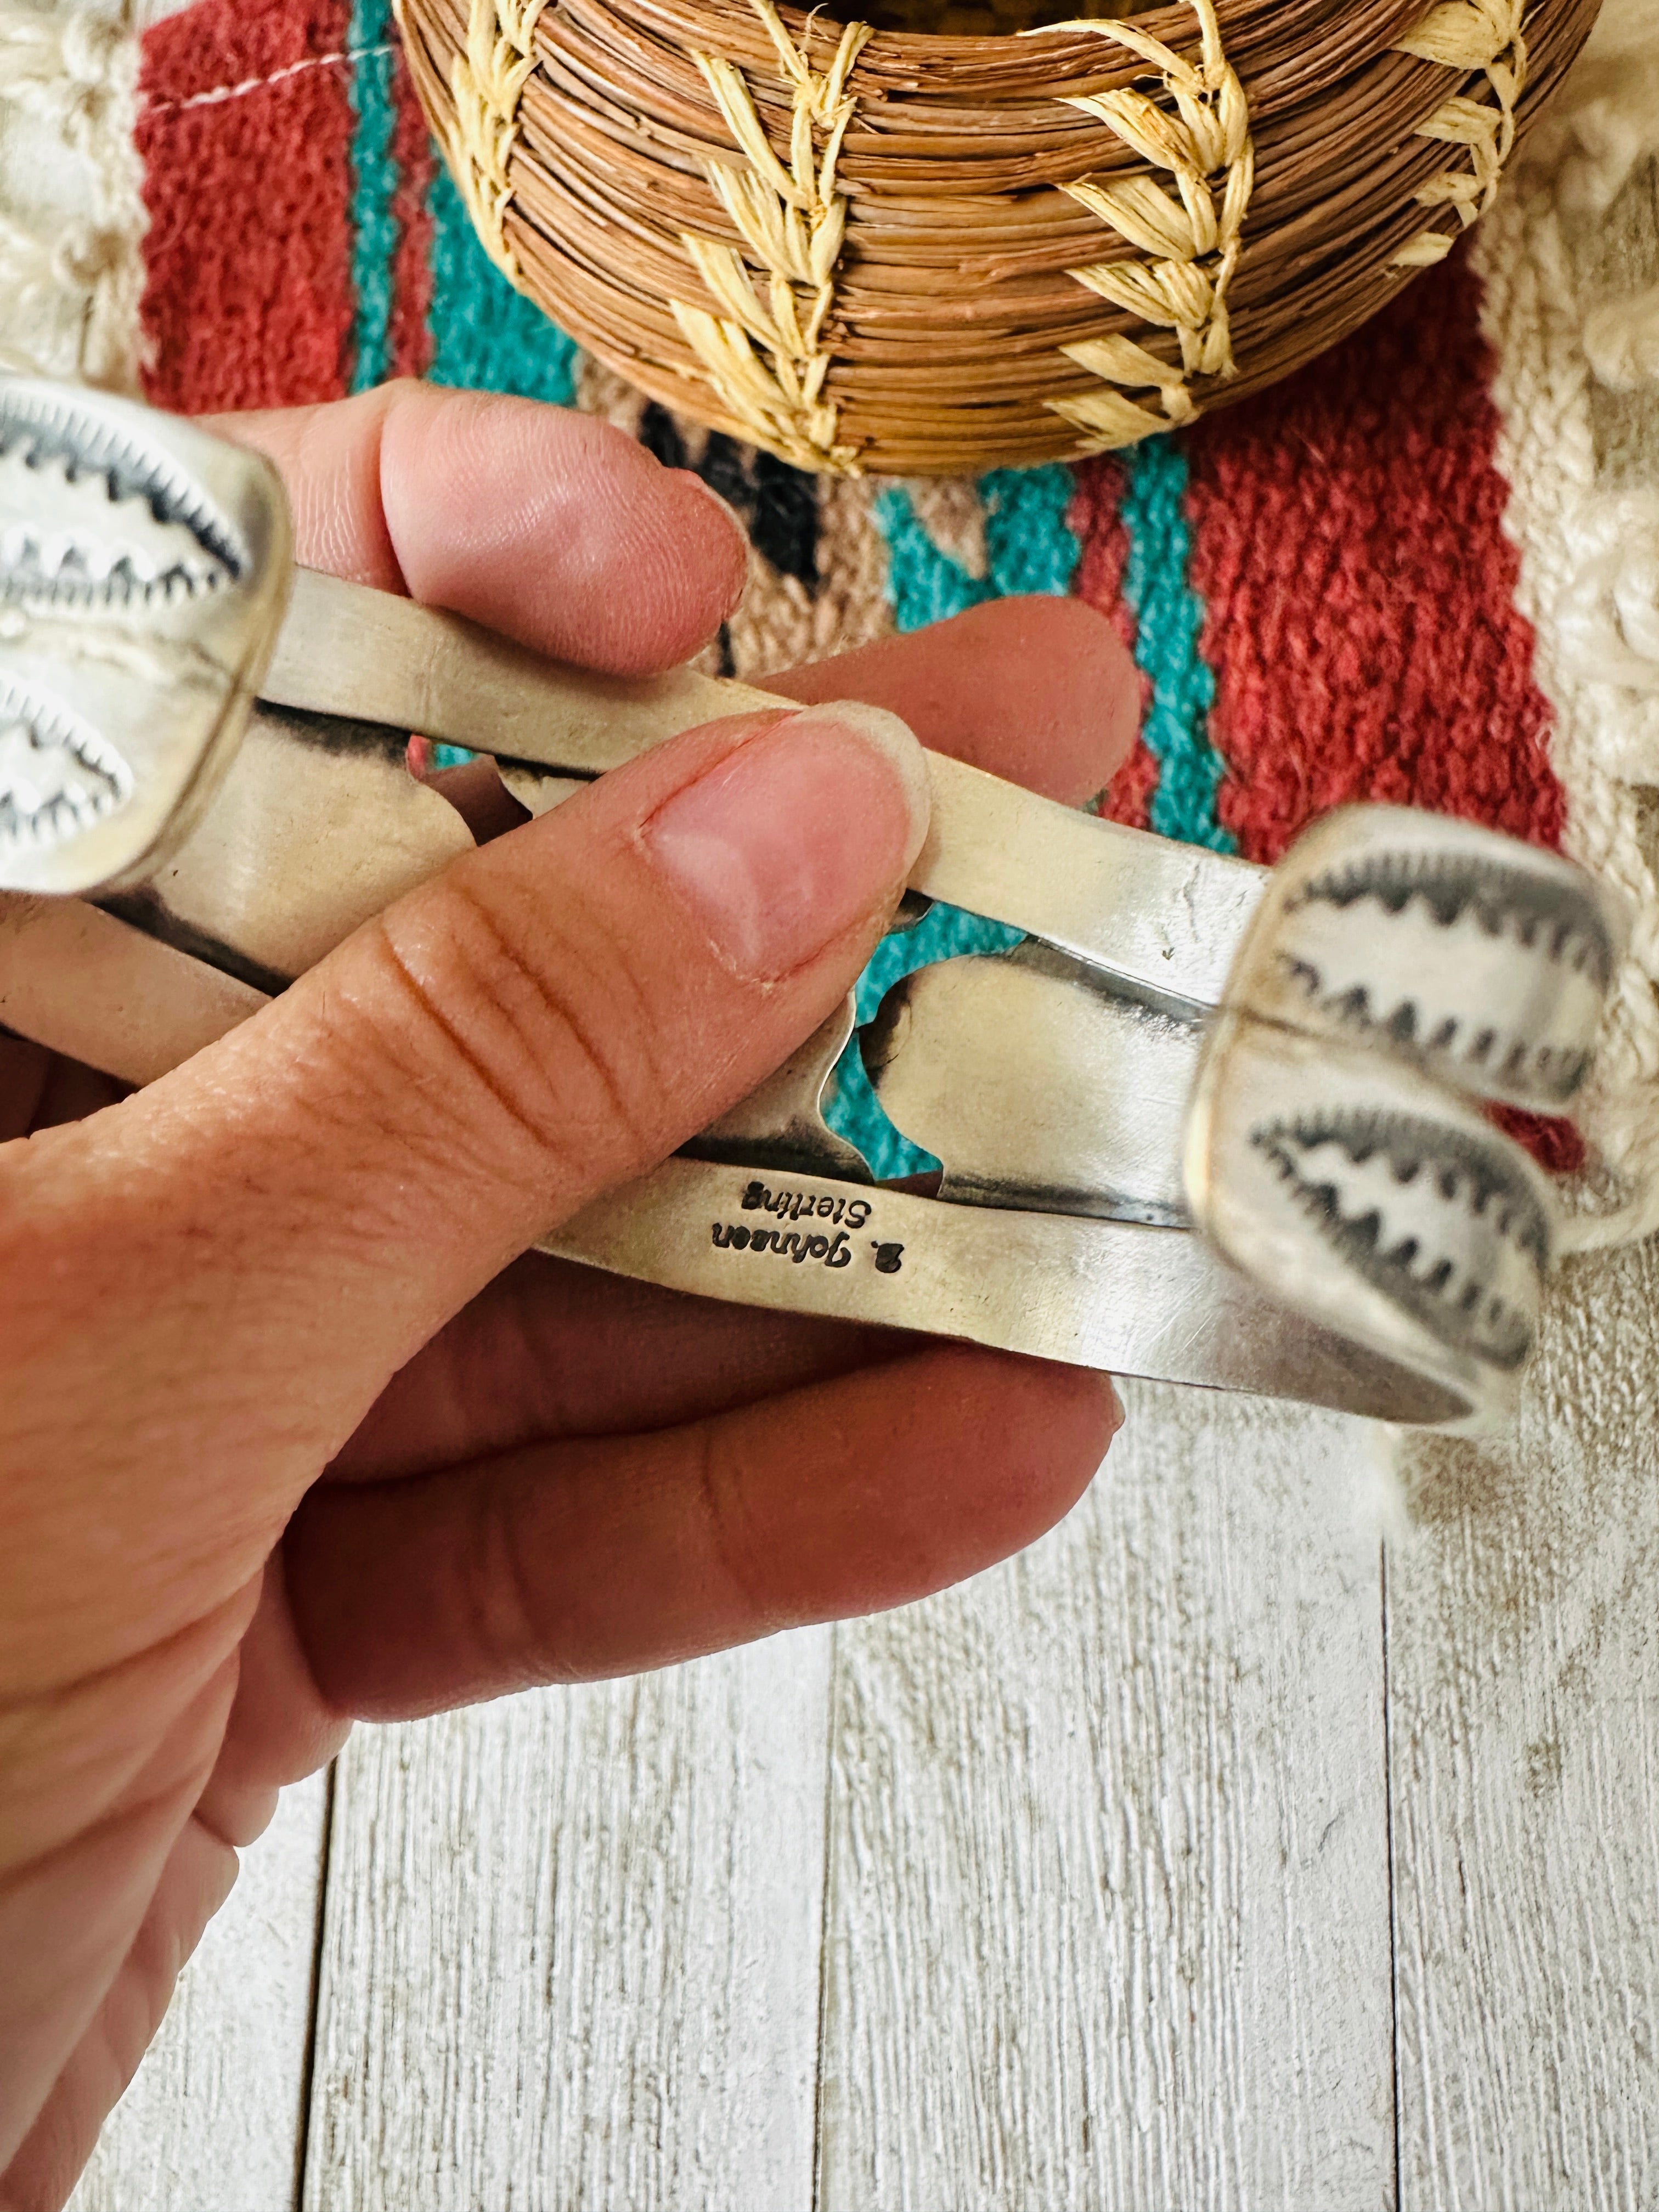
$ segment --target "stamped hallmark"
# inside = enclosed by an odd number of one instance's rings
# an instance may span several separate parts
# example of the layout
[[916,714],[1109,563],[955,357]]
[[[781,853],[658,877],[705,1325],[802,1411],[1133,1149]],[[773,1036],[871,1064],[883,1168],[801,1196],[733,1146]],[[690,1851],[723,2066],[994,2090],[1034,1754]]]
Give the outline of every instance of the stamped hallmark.
[[756,1179],[746,1185],[741,1201],[744,1211],[763,1210],[794,1222],[805,1218],[824,1218],[838,1224],[844,1219],[850,1231],[860,1230],[870,1218],[871,1203],[861,1197],[786,1189],[775,1193],[763,1182]]
[[834,1270],[849,1266],[853,1256],[846,1230],[837,1231],[832,1238],[823,1233],[716,1223],[711,1224],[713,1243],[717,1249],[773,1252],[799,1265],[813,1260]]
[[[712,1222],[711,1242],[719,1249],[774,1255],[799,1266],[811,1262],[836,1271],[850,1267],[862,1243],[852,1240],[872,1220],[872,1201],[842,1192],[831,1193],[785,1188],[775,1191],[757,1179],[750,1181],[742,1193],[740,1211],[765,1214],[794,1225],[785,1228],[764,1222]],[[902,1243],[867,1239],[876,1272],[891,1275],[902,1270]]]

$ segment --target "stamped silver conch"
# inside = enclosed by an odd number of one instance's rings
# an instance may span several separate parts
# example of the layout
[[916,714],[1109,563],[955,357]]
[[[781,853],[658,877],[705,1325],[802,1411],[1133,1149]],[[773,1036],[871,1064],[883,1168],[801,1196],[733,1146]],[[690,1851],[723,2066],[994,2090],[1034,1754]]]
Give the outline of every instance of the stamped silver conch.
[[[1550,1182],[1492,1120],[1497,1105],[1564,1113],[1587,1079],[1625,928],[1616,902],[1560,857],[1450,819],[1395,807],[1350,807],[1316,823],[1273,872],[1076,813],[933,755],[933,820],[902,918],[942,899],[1023,933],[1012,952],[937,961],[897,983],[862,1030],[849,1004],[750,1099],[653,1174],[569,1223],[549,1248],[567,1257],[713,1297],[945,1334],[1075,1364],[1307,1400],[1402,1421],[1477,1427],[1504,1418],[1534,1346],[1555,1212]],[[409,732],[494,757],[507,789],[536,814],[653,743],[719,715],[787,703],[690,672],[632,684],[556,667],[460,619],[294,567],[281,489],[264,463],[183,422],[103,395],[0,377],[0,1021],[132,1081],[149,1080],[249,1015],[361,923],[472,843],[461,815],[407,766]],[[922,1182],[884,1183],[825,1111],[854,1054],[889,1122],[939,1163]]]

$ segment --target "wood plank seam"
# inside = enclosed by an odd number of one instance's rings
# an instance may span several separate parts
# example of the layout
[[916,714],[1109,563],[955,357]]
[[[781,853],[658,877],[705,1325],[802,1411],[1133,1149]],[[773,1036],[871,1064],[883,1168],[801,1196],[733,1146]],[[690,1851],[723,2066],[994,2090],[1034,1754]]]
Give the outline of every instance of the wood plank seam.
[[315,2082],[323,1969],[323,1951],[333,1850],[338,1761],[336,1758],[328,1765],[323,1810],[319,1871],[312,1946],[311,1974],[307,2014],[306,2033],[296,2125],[293,2212],[299,2212],[304,2203],[307,2168],[312,2141],[312,2112]]
[[1393,2155],[1391,2212],[1401,2212],[1401,2127],[1399,1985],[1398,1899],[1395,1850],[1394,1778],[1390,1729],[1390,1659],[1389,1630],[1389,1547],[1386,1538],[1379,1546],[1379,1638],[1381,1652],[1383,1796],[1386,1836],[1389,1929],[1389,2031],[1392,2111],[1390,2129]]
[[832,1718],[836,1709],[842,1638],[839,1624],[832,1624],[829,1638],[827,1725],[824,1733],[823,1880],[819,1920],[817,2011],[815,2051],[811,2179],[811,2212],[822,2212],[825,2069],[830,1995],[829,1965],[832,1856],[836,1765]]

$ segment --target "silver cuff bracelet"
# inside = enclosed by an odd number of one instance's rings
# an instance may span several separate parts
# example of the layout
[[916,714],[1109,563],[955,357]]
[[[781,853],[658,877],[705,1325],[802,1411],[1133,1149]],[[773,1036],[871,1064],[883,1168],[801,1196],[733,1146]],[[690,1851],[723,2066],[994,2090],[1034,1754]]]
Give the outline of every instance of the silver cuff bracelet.
[[[851,1002],[752,1097],[658,1170],[568,1223],[547,1249],[693,1293],[926,1331],[1125,1373],[1289,1396],[1400,1421],[1474,1427],[1503,1419],[1533,1347],[1554,1208],[1549,1182],[1482,1109],[1492,1103],[1561,1114],[1586,1079],[1625,927],[1616,901],[1560,857],[1451,819],[1394,807],[1350,807],[1316,823],[1273,872],[1078,814],[944,757],[928,755],[934,814],[906,903],[939,899],[1024,933],[1013,951],[939,961],[896,984],[855,1044],[888,1120],[942,1164],[932,1189],[885,1184],[823,1118],[825,1089],[854,1031]],[[495,756],[506,787],[535,814],[654,742],[721,715],[792,703],[689,672],[631,684],[554,666],[465,621],[293,566],[283,495],[265,463],[184,422],[100,394],[0,379],[0,1019],[19,1033],[140,1083],[190,1056],[472,842],[458,813],[406,767],[407,732]]]

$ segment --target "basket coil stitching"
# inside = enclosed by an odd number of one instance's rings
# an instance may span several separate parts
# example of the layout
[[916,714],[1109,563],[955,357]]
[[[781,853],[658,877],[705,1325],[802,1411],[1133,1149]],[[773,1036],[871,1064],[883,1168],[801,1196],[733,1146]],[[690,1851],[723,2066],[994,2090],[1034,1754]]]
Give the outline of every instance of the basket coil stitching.
[[[1213,0],[1191,0],[1200,29],[1200,56],[1190,60],[1127,22],[1085,20],[1047,27],[1109,35],[1158,72],[1176,112],[1133,88],[1066,99],[1066,104],[1099,119],[1155,170],[1172,175],[1178,199],[1151,176],[1110,183],[1085,178],[1062,189],[1150,258],[1142,263],[1104,263],[1068,270],[1079,283],[1147,324],[1175,331],[1180,345],[1181,367],[1167,364],[1126,336],[1112,334],[1064,346],[1066,356],[1118,390],[1051,401],[1047,406],[1085,433],[1091,451],[1111,450],[1194,418],[1200,410],[1187,380],[1198,374],[1225,380],[1236,374],[1226,295],[1238,259],[1240,234],[1254,182],[1254,151],[1244,89],[1224,51]],[[1150,388],[1158,392],[1162,416],[1126,394]]]
[[[1228,302],[1255,172],[1247,95],[1223,48],[1215,0],[1190,0],[1200,34],[1197,55],[1182,55],[1131,22],[1083,19],[1024,33],[1082,33],[1113,39],[1161,81],[1158,97],[1132,88],[1061,99],[1106,126],[1154,173],[1123,179],[1087,176],[1060,188],[1145,258],[1071,268],[1069,276],[1149,329],[1175,333],[1178,366],[1121,332],[1077,341],[1061,350],[1104,388],[1042,403],[1081,433],[1083,451],[1109,451],[1193,419],[1201,411],[1196,379],[1224,383],[1236,375]],[[732,61],[694,50],[691,55],[746,166],[711,157],[704,171],[741,246],[682,231],[681,244],[719,312],[672,298],[666,304],[732,427],[805,469],[859,474],[859,449],[840,441],[837,408],[824,394],[833,356],[825,343],[848,215],[836,167],[856,103],[847,80],[872,28],[848,23],[827,69],[817,71],[790,37],[772,0],[749,0],[775,52],[792,102],[788,162],[775,152],[743,72]],[[1528,76],[1522,0],[1440,0],[1393,49],[1487,81],[1489,100],[1454,94],[1415,132],[1464,150],[1468,161],[1440,170],[1416,191],[1419,205],[1454,209],[1456,229],[1421,228],[1396,251],[1389,270],[1430,266],[1491,205],[1516,136],[1516,107]],[[534,31],[550,0],[471,0],[465,52],[452,61],[443,144],[460,193],[491,260],[516,286],[525,282],[506,229],[521,95],[535,66]],[[401,28],[410,0],[392,0]]]
[[[514,194],[507,167],[518,136],[518,110],[523,90],[535,66],[532,34],[550,0],[471,0],[466,50],[453,63],[450,82],[453,112],[442,133],[449,167],[481,240],[495,265],[516,286],[522,288],[521,271],[505,232],[506,213]],[[407,0],[393,0],[400,33],[410,37],[404,15]]]
[[787,167],[772,149],[742,72],[729,60],[696,51],[692,56],[749,167],[742,172],[715,160],[705,165],[708,179],[749,252],[768,276],[764,298],[736,247],[684,232],[681,241],[708,290],[726,312],[720,316],[676,300],[668,304],[724,408],[755,440],[803,468],[857,472],[856,452],[837,442],[837,410],[822,397],[831,356],[822,343],[846,231],[848,200],[836,187],[836,162],[856,102],[846,89],[848,75],[872,31],[862,23],[845,27],[828,70],[818,73],[792,41],[770,0],[750,0],[775,46],[792,95],[791,159]]
[[[1457,94],[1447,101],[1413,134],[1468,149],[1470,167],[1443,169],[1414,195],[1420,205],[1455,207],[1461,229],[1470,228],[1492,204],[1516,135],[1515,109],[1527,81],[1527,54],[1521,27],[1525,0],[1442,0],[1394,50],[1464,72],[1484,71],[1495,99],[1494,106]],[[1458,234],[1425,228],[1405,243],[1388,264],[1394,269],[1430,266],[1445,257]]]

